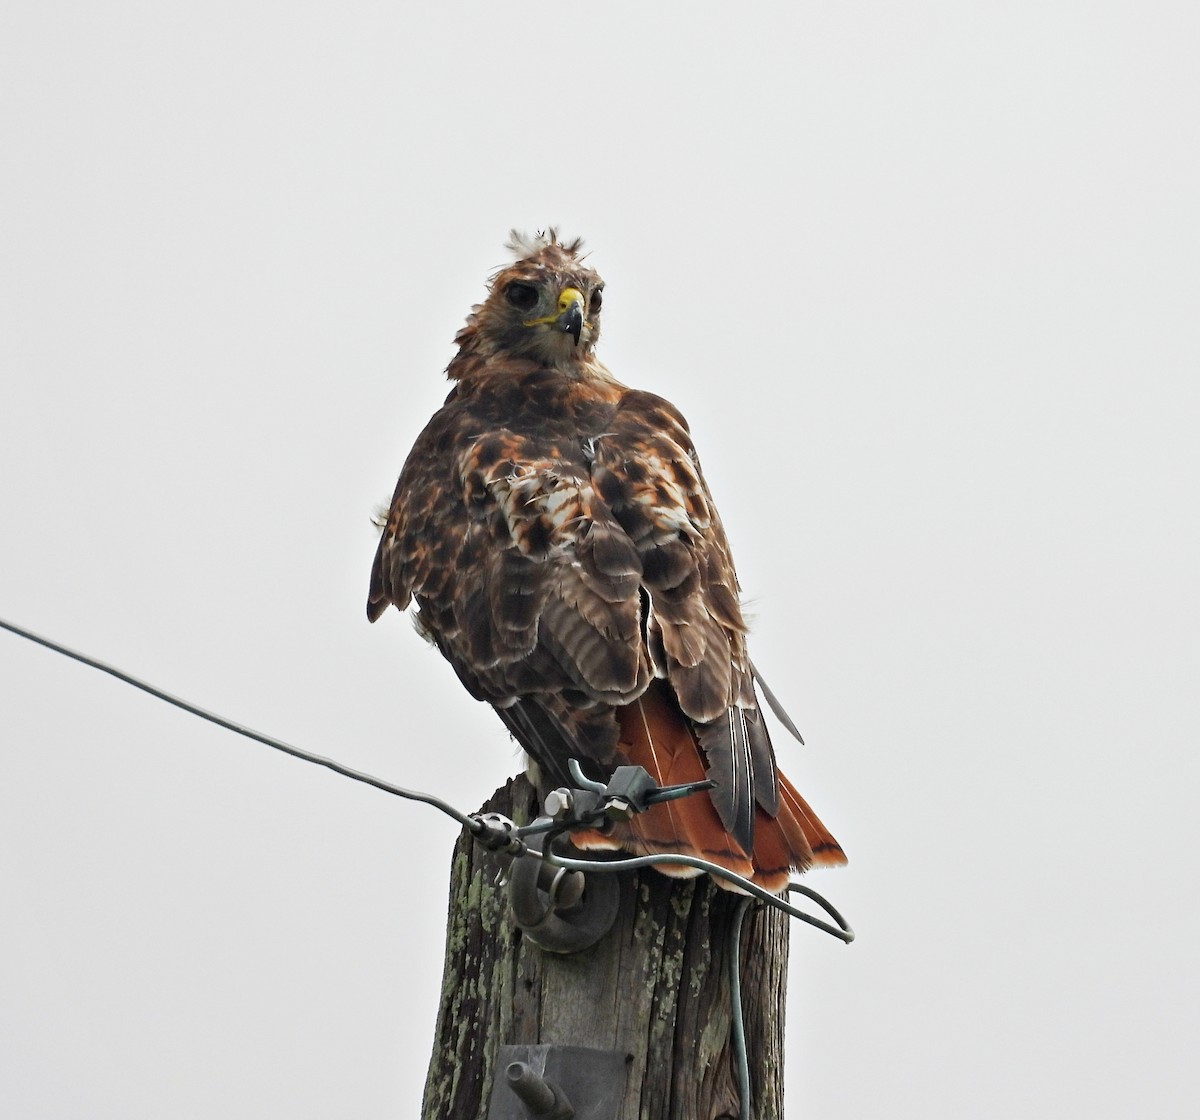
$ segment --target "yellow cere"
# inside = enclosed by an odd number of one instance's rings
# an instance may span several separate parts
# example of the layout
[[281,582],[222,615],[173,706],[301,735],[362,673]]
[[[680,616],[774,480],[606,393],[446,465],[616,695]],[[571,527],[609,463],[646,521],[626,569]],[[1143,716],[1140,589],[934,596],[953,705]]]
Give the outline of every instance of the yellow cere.
[[569,310],[573,304],[578,303],[582,308],[585,302],[582,292],[578,289],[573,287],[568,287],[561,292],[558,301],[557,310],[549,315],[533,319],[523,321],[523,325],[530,327],[536,325],[555,322],[559,316]]
[[559,295],[558,305],[559,315],[570,309],[573,304],[577,303],[582,307],[584,303],[584,298],[582,293],[577,289],[573,287],[568,287]]

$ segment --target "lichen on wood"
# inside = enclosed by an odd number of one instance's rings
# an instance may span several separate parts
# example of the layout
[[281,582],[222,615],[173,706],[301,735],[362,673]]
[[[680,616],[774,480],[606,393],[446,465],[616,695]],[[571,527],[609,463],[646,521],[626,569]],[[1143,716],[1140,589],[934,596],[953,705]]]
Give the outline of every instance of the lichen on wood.
[[[423,1120],[482,1120],[487,1111],[497,1049],[502,1044],[545,1044],[615,1050],[626,1055],[627,1081],[619,1120],[718,1120],[739,1115],[730,1044],[730,995],[726,972],[733,918],[741,897],[716,888],[707,877],[673,880],[651,870],[620,873],[621,904],[614,928],[592,948],[566,957],[541,951],[514,925],[503,888],[496,883],[504,861],[461,836],[452,857],[444,978],[422,1113]],[[788,943],[787,918],[776,910],[755,905],[743,926],[741,971],[754,1115],[762,1120],[782,1117],[782,1031]],[[498,791],[483,809],[525,821],[536,815],[537,802],[530,784],[521,776]]]

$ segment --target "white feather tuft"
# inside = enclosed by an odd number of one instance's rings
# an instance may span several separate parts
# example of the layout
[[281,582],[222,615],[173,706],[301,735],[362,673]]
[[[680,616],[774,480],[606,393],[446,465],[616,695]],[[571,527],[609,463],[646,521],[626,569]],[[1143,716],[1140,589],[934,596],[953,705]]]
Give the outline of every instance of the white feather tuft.
[[530,235],[514,229],[510,233],[506,246],[519,261],[529,257],[552,245],[559,246],[565,253],[577,257],[583,244],[581,237],[568,242],[559,242],[556,227],[551,227],[544,231],[539,230],[536,234]]
[[549,233],[538,231],[536,235],[531,235],[512,228],[506,246],[518,260],[530,256],[551,244],[553,240],[553,230]]

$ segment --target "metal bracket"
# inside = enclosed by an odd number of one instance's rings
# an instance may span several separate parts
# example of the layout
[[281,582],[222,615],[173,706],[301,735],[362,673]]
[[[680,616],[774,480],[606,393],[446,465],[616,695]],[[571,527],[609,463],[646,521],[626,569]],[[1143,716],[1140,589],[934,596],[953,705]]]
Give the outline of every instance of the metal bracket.
[[508,877],[509,898],[516,923],[542,950],[566,954],[578,952],[593,945],[612,928],[619,906],[620,887],[613,875],[601,873],[586,878],[580,870],[569,870],[540,858],[547,832],[557,834],[577,828],[607,830],[656,804],[713,787],[712,779],[660,787],[643,767],[627,765],[617,767],[607,784],[588,779],[576,759],[569,759],[567,767],[578,786],[556,788],[545,798],[544,816],[519,829],[511,820],[496,813],[476,814],[469,819],[474,840],[490,850],[513,858]]
[[[644,811],[652,805],[715,787],[716,783],[710,779],[660,787],[646,770],[639,766],[626,765],[617,767],[607,785],[587,778],[576,759],[568,759],[568,770],[580,788],[576,790],[556,790],[552,796],[567,794],[566,808],[571,809],[571,794],[578,800],[581,796],[597,799],[607,817],[614,820],[627,820],[635,813]],[[546,810],[555,816],[549,805]]]
[[627,1056],[622,1052],[553,1045],[505,1045],[499,1047],[486,1120],[616,1120],[625,1090]]
[[[611,929],[619,908],[619,885],[615,875],[600,873],[588,876],[549,863],[535,855],[523,855],[513,860],[509,874],[509,899],[516,923],[531,941],[544,950],[564,954],[579,952],[596,943]],[[532,832],[524,843],[540,853],[544,837]],[[534,824],[550,823],[550,818],[539,818]]]

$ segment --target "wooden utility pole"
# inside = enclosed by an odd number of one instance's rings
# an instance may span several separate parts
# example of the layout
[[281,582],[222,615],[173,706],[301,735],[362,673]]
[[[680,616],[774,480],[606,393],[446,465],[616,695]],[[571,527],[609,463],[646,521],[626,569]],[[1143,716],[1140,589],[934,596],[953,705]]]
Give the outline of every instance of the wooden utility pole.
[[[619,908],[613,929],[591,948],[566,956],[541,950],[515,925],[504,888],[497,884],[506,860],[482,849],[464,834],[453,853],[444,976],[435,1040],[423,1101],[422,1120],[480,1120],[487,1116],[500,1045],[534,1044],[616,1051],[625,1057],[624,1094],[615,1120],[737,1120],[739,1105],[731,1044],[731,1001],[727,974],[732,926],[742,897],[715,887],[707,876],[686,880],[670,879],[650,869],[619,873]],[[782,1118],[783,1033],[789,919],[778,910],[755,903],[742,926],[741,976],[753,1111],[756,1120]],[[523,825],[541,812],[531,785],[521,776],[499,789],[482,811],[500,813]]]

